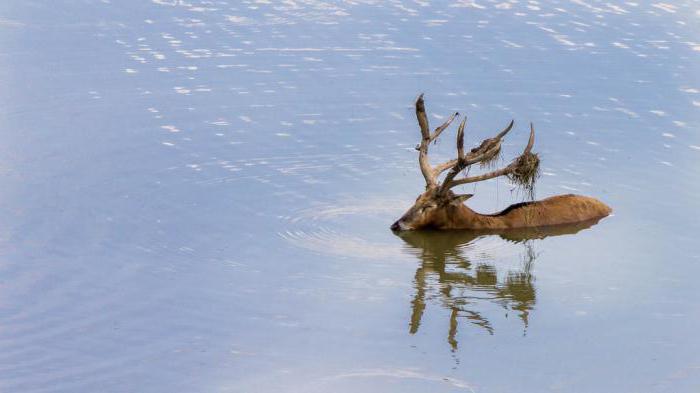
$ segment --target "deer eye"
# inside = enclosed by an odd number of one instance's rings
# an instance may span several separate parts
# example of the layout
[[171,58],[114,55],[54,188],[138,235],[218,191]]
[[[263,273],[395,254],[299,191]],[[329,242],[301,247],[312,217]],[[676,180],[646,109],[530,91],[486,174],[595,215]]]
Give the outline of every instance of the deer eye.
[[427,211],[426,210],[435,208],[437,206],[434,204],[429,204],[424,206],[423,206],[421,210],[423,211]]

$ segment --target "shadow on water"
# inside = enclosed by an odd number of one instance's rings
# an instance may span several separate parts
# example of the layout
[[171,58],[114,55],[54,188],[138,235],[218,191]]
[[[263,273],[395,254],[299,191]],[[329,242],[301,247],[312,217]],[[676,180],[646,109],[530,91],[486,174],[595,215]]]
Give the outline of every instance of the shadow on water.
[[[408,231],[396,233],[406,244],[406,249],[412,254],[418,257],[420,263],[414,278],[415,294],[411,303],[412,310],[409,326],[410,334],[418,333],[427,303],[432,299],[450,312],[447,340],[453,351],[458,349],[457,335],[459,320],[464,319],[493,335],[494,327],[487,317],[477,310],[479,305],[488,302],[501,306],[504,310],[516,312],[526,332],[530,314],[537,302],[533,265],[538,256],[534,248],[534,241],[548,237],[575,234],[596,224],[600,220],[594,220],[571,225],[511,230],[496,232],[470,231]],[[496,235],[512,244],[522,246],[519,267],[500,275],[492,257],[483,257],[484,253],[479,253],[478,261],[466,254],[468,250],[478,250],[479,239]]]

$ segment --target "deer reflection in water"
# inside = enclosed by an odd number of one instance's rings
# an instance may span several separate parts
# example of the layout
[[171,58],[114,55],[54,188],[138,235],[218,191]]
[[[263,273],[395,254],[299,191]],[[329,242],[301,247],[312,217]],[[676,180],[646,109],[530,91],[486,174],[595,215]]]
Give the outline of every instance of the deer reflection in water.
[[[490,321],[476,309],[480,302],[492,302],[517,313],[526,331],[530,314],[536,303],[535,279],[532,273],[533,264],[537,256],[533,247],[534,240],[552,236],[573,234],[597,224],[599,219],[574,224],[549,227],[529,228],[496,232],[470,231],[409,231],[396,233],[406,244],[409,250],[419,257],[421,263],[415,274],[415,295],[412,301],[412,311],[410,323],[410,334],[418,333],[427,300],[435,299],[450,311],[449,329],[447,339],[453,351],[458,348],[457,336],[458,322],[461,317],[493,334],[494,328]],[[496,267],[492,264],[481,262],[474,265],[464,253],[476,240],[489,235],[498,235],[505,240],[523,244],[525,251],[521,256],[522,260],[519,269],[508,271],[500,280]]]

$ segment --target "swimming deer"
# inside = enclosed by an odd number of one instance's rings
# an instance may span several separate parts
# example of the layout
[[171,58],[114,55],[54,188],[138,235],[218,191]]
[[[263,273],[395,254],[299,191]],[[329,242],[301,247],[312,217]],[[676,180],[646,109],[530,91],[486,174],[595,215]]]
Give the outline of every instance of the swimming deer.
[[[464,146],[464,132],[466,117],[462,120],[457,133],[457,158],[440,164],[434,167],[429,163],[428,154],[429,147],[460,113],[455,113],[431,133],[425,109],[422,93],[415,102],[416,114],[422,137],[420,143],[416,148],[419,153],[419,166],[426,183],[426,190],[416,200],[413,206],[399,219],[390,228],[395,231],[427,229],[440,229],[503,230],[517,228],[537,227],[570,224],[600,219],[609,215],[612,209],[595,198],[571,194],[554,196],[543,200],[513,204],[500,212],[488,215],[476,213],[463,203],[474,194],[455,194],[452,190],[455,186],[477,182],[503,176],[531,192],[535,181],[539,173],[539,156],[532,152],[535,134],[532,123],[528,142],[523,152],[506,167],[479,175],[457,178],[461,172],[478,163],[483,167],[490,165],[499,158],[502,138],[513,128],[513,121],[502,131],[492,138],[486,139],[477,147],[465,153]],[[448,172],[440,183],[439,178],[444,172]]]

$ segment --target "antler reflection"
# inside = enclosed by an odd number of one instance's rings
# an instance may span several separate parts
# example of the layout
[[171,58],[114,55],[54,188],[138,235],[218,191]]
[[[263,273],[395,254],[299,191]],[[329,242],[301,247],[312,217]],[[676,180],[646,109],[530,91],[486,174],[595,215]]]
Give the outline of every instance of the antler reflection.
[[457,334],[460,317],[466,319],[471,324],[485,330],[490,334],[494,334],[494,326],[479,309],[486,302],[499,305],[505,309],[516,313],[526,330],[529,324],[530,315],[537,301],[534,276],[532,270],[536,257],[532,240],[552,236],[576,233],[595,224],[598,220],[566,226],[510,231],[495,233],[504,239],[521,244],[525,247],[520,266],[516,269],[505,272],[500,278],[496,267],[493,263],[485,262],[472,263],[463,251],[475,243],[475,240],[491,233],[468,231],[447,231],[403,232],[399,235],[407,245],[409,250],[419,258],[420,263],[414,276],[415,294],[411,302],[412,310],[409,325],[409,331],[412,335],[418,332],[428,302],[435,301],[450,312],[447,340],[454,351],[458,348]]

